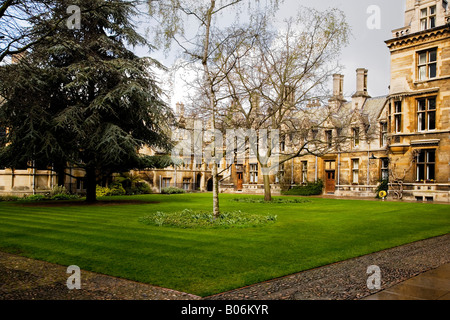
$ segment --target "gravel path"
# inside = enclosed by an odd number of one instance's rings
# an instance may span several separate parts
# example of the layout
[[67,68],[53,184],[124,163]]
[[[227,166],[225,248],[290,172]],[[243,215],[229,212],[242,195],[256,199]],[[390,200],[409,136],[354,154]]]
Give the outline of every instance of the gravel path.
[[189,294],[132,281],[81,270],[81,288],[72,290],[67,289],[66,281],[71,274],[66,273],[67,267],[14,255],[6,253],[0,252],[0,300],[197,300],[201,298],[190,294]]
[[[382,290],[421,273],[438,267],[450,261],[450,234],[442,236],[417,242],[326,266],[205,298],[209,300],[312,300],[320,299],[325,300],[347,300],[360,299],[376,292],[368,289],[366,283],[368,276],[366,272],[368,266],[373,265],[379,266],[381,270]],[[66,285],[67,279],[70,275],[66,273],[67,267],[0,252],[0,300],[161,300],[200,300],[198,296],[158,287],[85,271],[81,271],[81,277],[82,281],[80,290],[69,290]]]
[[429,239],[390,249],[303,272],[224,293],[205,298],[216,300],[231,300],[235,299],[256,300],[347,300],[360,299],[375,293],[380,290],[368,290],[367,285],[367,280],[369,276],[366,272],[369,266],[376,265],[381,268],[381,290],[385,289],[419,274],[450,262],[450,233],[443,236]]

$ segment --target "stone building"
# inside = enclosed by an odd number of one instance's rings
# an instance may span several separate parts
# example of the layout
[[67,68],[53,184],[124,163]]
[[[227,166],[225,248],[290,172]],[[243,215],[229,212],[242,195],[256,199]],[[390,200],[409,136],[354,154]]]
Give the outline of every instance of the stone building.
[[[406,0],[405,22],[403,27],[392,31],[392,39],[385,42],[391,54],[391,76],[389,92],[383,97],[371,97],[368,91],[369,74],[367,69],[361,68],[356,70],[356,89],[350,101],[345,100],[343,92],[344,76],[336,74],[333,78],[333,93],[326,107],[331,108],[335,115],[321,127],[317,134],[327,147],[326,151],[316,155],[306,155],[284,162],[276,174],[270,176],[272,192],[276,195],[283,189],[320,180],[324,182],[323,193],[343,197],[375,197],[375,191],[382,180],[390,179],[390,196],[396,197],[400,196],[405,200],[434,201],[450,202],[450,12],[446,0]],[[212,191],[211,164],[206,164],[204,158],[189,156],[189,161],[185,158],[179,166],[136,173],[145,178],[156,193],[165,187],[174,186],[190,191]],[[221,192],[263,193],[263,177],[256,157],[249,156],[230,163],[224,158],[218,165]],[[37,170],[31,167],[24,170],[0,169],[0,193],[20,194],[46,192],[57,183],[57,176],[50,170]],[[83,192],[83,172],[69,167],[70,174],[65,179],[66,188],[75,192]],[[175,110],[182,128],[192,130],[195,126],[194,119],[185,118],[184,106],[180,103]],[[288,154],[295,143],[289,136],[280,142],[280,150]],[[157,150],[143,149],[144,154],[158,154]],[[208,129],[208,123],[203,123],[200,130]]]
[[388,100],[387,118],[391,140],[389,147],[390,163],[394,178],[398,178],[403,186],[405,199],[449,201],[450,181],[450,54],[450,13],[448,9],[447,1],[425,0],[419,1],[407,0],[404,27],[393,31],[393,39],[385,41],[391,53],[391,82]]

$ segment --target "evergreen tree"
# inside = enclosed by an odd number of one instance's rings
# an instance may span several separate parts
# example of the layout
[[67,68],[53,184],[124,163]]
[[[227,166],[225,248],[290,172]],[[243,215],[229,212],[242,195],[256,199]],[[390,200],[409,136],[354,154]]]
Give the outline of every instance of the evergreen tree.
[[[138,150],[145,145],[166,149],[170,148],[169,127],[173,118],[171,110],[160,98],[161,92],[153,76],[152,68],[159,65],[154,59],[137,57],[127,46],[143,45],[151,47],[144,38],[137,33],[131,19],[137,14],[134,1],[116,0],[65,0],[59,1],[49,20],[33,25],[34,33],[38,37],[54,27],[54,32],[32,47],[17,63],[0,67],[0,94],[5,100],[0,109],[0,125],[8,129],[3,141],[0,157],[3,166],[19,167],[34,160],[42,165],[57,164],[62,167],[67,163],[86,169],[87,201],[96,201],[95,191],[97,180],[100,176],[132,169],[168,165],[156,159],[138,155]],[[58,24],[70,5],[77,5],[82,9],[81,29],[70,29],[65,25]]]

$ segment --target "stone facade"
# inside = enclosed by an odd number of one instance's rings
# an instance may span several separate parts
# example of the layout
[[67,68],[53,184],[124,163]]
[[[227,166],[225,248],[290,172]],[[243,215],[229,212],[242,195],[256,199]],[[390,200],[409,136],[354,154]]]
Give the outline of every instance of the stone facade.
[[[391,54],[391,77],[389,93],[382,97],[370,97],[368,90],[368,70],[361,68],[356,70],[357,85],[350,101],[345,101],[343,94],[343,75],[333,76],[333,95],[329,101],[329,106],[336,109],[336,115],[350,115],[350,121],[343,131],[330,123],[328,130],[321,130],[320,135],[330,134],[332,144],[327,152],[319,156],[307,155],[287,161],[279,169],[278,174],[270,176],[273,194],[279,194],[280,190],[319,180],[325,182],[323,193],[344,197],[374,197],[376,189],[382,180],[389,178],[391,185],[389,193],[394,197],[402,190],[403,199],[450,202],[450,19],[450,11],[443,0],[406,0],[405,25],[392,31],[392,39],[385,42]],[[168,186],[175,186],[190,191],[212,191],[211,167],[202,160],[197,161],[192,156],[190,163],[164,169],[138,172],[152,187],[155,193]],[[260,194],[264,193],[261,169],[256,158],[246,157],[242,162],[229,164],[224,158],[219,165],[221,192],[251,193]],[[57,183],[57,177],[49,170],[31,170],[0,170],[0,193],[17,194],[47,192]],[[74,192],[83,192],[83,172],[67,168],[66,187]],[[176,112],[184,127],[193,129],[192,119],[184,119],[184,106],[178,103]],[[285,142],[285,149],[293,148],[292,143],[288,138]],[[347,136],[344,143],[335,143],[341,135]],[[143,149],[143,153],[156,154],[155,150]]]
[[387,112],[392,142],[389,147],[392,170],[404,180],[404,199],[419,200],[450,201],[450,136],[450,26],[448,22],[449,11],[443,6],[444,2],[440,1],[416,1],[408,0],[407,5],[405,28],[393,31],[393,39],[385,41],[391,53],[391,84],[388,99],[388,108]]

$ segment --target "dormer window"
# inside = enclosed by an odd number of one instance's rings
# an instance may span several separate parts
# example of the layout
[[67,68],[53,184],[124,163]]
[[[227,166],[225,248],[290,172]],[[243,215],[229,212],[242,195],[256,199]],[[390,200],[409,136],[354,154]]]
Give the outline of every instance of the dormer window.
[[437,27],[436,26],[436,6],[432,6],[430,7],[421,9],[420,12],[420,25],[421,31]]

